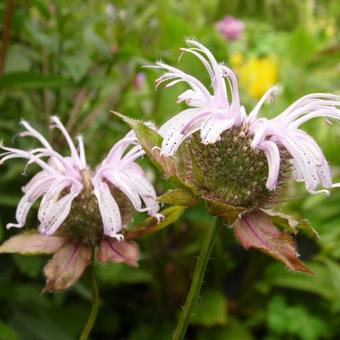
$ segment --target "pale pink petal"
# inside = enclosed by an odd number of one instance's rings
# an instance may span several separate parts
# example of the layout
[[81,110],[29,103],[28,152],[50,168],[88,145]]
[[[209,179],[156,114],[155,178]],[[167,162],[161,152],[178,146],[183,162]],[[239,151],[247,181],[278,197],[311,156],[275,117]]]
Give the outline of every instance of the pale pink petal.
[[212,115],[204,121],[201,126],[201,135],[202,143],[205,144],[211,144],[215,143],[220,140],[220,137],[221,133],[233,126],[234,122],[232,119],[229,119],[220,115]]
[[98,205],[103,223],[104,231],[104,235],[120,240],[124,237],[119,233],[122,228],[122,223],[120,211],[118,206],[110,191],[109,187],[106,183],[101,181],[93,182],[94,188],[94,193],[97,197]]
[[112,170],[112,171],[105,174],[104,177],[109,180],[112,184],[123,192],[131,202],[136,210],[140,210],[142,206],[142,202],[137,190],[129,183],[130,181],[129,174],[125,173],[123,172],[125,171],[116,170]]
[[38,213],[38,217],[39,221],[41,221],[45,220],[52,207],[54,206],[62,192],[68,189],[71,185],[70,181],[63,178],[59,178],[52,182],[48,190],[43,197],[40,206]]
[[235,235],[241,242],[245,249],[251,248],[255,248],[277,259],[282,262],[291,270],[304,272],[312,274],[312,271],[299,260],[293,239],[285,232],[279,230],[273,223],[268,215],[261,211],[255,211],[239,217],[233,225],[235,229]]
[[31,136],[35,138],[40,141],[40,143],[48,149],[52,150],[52,148],[51,146],[44,136],[32,127],[27,121],[23,120],[21,120],[20,124],[25,127],[25,128],[27,131],[20,134],[20,136]]
[[275,190],[276,188],[279,174],[280,166],[280,154],[278,146],[273,142],[271,141],[264,141],[257,147],[262,150],[263,150],[266,156],[268,163],[268,176],[266,184],[266,187],[270,190]]
[[55,253],[52,259],[47,264],[44,269],[44,273],[47,279],[46,285],[42,292],[47,292],[67,289],[77,281],[83,273],[85,269],[91,262],[92,255],[93,251],[92,247],[75,243],[67,243]]
[[3,243],[0,247],[0,253],[16,253],[26,255],[49,254],[53,253],[65,244],[66,240],[62,237],[56,236],[45,236],[38,233],[26,232],[16,236],[12,237]]
[[267,100],[267,99],[271,99],[272,100],[278,95],[282,92],[282,88],[279,86],[274,86],[265,92],[265,93],[262,97],[258,102],[254,108],[249,114],[248,118],[247,119],[248,122],[253,122],[256,118],[259,112],[259,111]]
[[129,241],[119,241],[115,239],[105,238],[100,244],[100,246],[97,255],[98,260],[102,263],[105,264],[109,262],[120,263],[126,263],[137,268],[138,264],[139,254],[139,250],[138,246],[135,242]]
[[43,234],[49,236],[55,233],[56,231],[61,225],[65,220],[69,214],[71,210],[72,203],[75,197],[77,197],[81,190],[74,188],[72,188],[70,193],[61,198],[56,202],[50,206],[50,207],[47,211],[46,215],[43,216],[41,223],[39,227],[39,231]]
[[70,149],[71,153],[71,157],[75,165],[81,170],[85,169],[84,168],[79,155],[75,146],[69,134],[66,129],[57,116],[53,116],[51,119],[52,123],[52,127],[55,127],[61,131]]

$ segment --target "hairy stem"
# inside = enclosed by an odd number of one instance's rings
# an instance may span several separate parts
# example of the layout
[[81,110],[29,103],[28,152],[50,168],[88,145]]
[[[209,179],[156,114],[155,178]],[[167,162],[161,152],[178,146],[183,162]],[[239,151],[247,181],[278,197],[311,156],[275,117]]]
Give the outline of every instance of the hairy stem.
[[91,331],[93,327],[97,316],[99,305],[99,293],[96,278],[94,265],[92,263],[91,270],[92,294],[92,306],[89,317],[80,337],[80,340],[87,340]]
[[184,338],[188,325],[190,321],[192,310],[196,303],[199,295],[204,277],[211,252],[213,248],[215,241],[215,237],[217,233],[217,217],[214,217],[211,224],[208,229],[207,233],[204,238],[200,254],[196,266],[193,278],[189,292],[186,299],[185,305],[182,312],[176,328],[175,332],[173,336],[173,340],[181,340]]

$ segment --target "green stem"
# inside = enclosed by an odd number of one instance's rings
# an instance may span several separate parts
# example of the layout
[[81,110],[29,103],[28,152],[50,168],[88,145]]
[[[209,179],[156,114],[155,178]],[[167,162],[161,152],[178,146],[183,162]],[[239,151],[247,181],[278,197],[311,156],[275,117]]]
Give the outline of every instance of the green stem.
[[182,312],[176,328],[175,332],[173,336],[173,340],[181,340],[184,338],[188,325],[190,321],[192,310],[196,303],[200,292],[205,273],[212,249],[213,249],[217,228],[217,217],[214,217],[212,222],[203,241],[200,254],[197,262],[193,278],[189,292],[186,299],[185,305]]
[[96,280],[95,270],[94,265],[92,265],[91,270],[92,293],[92,306],[90,314],[87,322],[80,337],[80,340],[87,340],[91,331],[93,327],[97,316],[99,305],[99,295],[98,286]]

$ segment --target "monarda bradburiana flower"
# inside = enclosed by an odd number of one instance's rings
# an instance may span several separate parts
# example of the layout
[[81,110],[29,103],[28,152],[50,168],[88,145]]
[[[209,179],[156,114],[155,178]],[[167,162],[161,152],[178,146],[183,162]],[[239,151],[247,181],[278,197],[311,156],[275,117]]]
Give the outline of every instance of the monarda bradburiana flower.
[[225,16],[224,18],[216,23],[216,27],[219,32],[223,35],[226,40],[231,41],[239,40],[241,38],[245,28],[245,23],[239,19],[231,16]]
[[[159,128],[159,136],[138,122],[123,117],[134,129],[140,142],[148,154],[169,178],[175,178],[182,188],[166,195],[162,198],[163,202],[175,204],[185,196],[191,205],[198,198],[203,198],[207,203],[212,214],[221,216],[235,228],[235,234],[246,248],[254,247],[282,261],[289,269],[307,272],[311,272],[298,258],[293,240],[285,229],[296,232],[299,223],[288,216],[271,210],[284,198],[286,188],[290,177],[294,172],[296,180],[304,182],[308,191],[313,194],[320,193],[329,194],[329,189],[340,185],[333,184],[330,168],[320,148],[312,137],[300,129],[301,125],[312,118],[321,117],[340,119],[340,97],[332,94],[311,94],[300,99],[274,119],[258,118],[259,111],[266,100],[278,92],[278,88],[274,87],[265,93],[253,110],[248,115],[240,102],[236,75],[226,66],[217,62],[211,52],[197,41],[187,40],[189,47],[181,51],[191,53],[201,61],[210,78],[212,90],[206,88],[200,80],[174,67],[158,62],[155,67],[163,69],[167,72],[156,80],[157,85],[168,81],[167,88],[184,81],[191,88],[179,95],[178,102],[184,102],[190,107],[172,118]],[[299,226],[308,226],[306,221]],[[188,196],[189,190],[194,197]]]
[[1,163],[13,158],[27,158],[27,165],[35,164],[42,169],[22,188],[24,195],[18,205],[16,213],[16,223],[7,224],[7,228],[23,228],[30,209],[37,200],[41,199],[38,215],[38,232],[30,231],[11,238],[0,246],[0,253],[43,254],[54,254],[44,269],[47,281],[44,291],[65,289],[72,285],[82,274],[84,270],[91,262],[94,251],[98,246],[97,257],[100,263],[115,262],[124,262],[133,266],[137,266],[138,248],[134,242],[124,241],[123,228],[131,221],[134,210],[144,211],[159,220],[160,216],[155,190],[146,178],[143,170],[135,161],[145,153],[139,145],[133,130],[111,148],[107,156],[93,172],[89,167],[86,161],[83,139],[78,137],[78,149],[58,117],[53,117],[51,127],[56,128],[62,133],[70,150],[70,155],[65,157],[55,151],[47,140],[26,121],[20,122],[26,130],[20,135],[33,137],[40,142],[41,147],[28,151],[2,146]]

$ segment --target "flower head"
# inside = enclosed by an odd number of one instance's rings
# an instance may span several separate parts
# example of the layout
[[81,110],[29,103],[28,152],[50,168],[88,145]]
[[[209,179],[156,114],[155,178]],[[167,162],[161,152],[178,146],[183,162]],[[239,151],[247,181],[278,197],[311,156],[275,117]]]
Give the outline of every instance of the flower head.
[[[164,82],[169,82],[165,87],[170,87],[180,82],[186,82],[191,88],[179,95],[178,102],[184,102],[190,107],[171,119],[162,126],[159,131],[164,138],[161,148],[161,154],[165,156],[173,155],[184,140],[195,132],[200,131],[201,139],[203,144],[209,144],[214,143],[220,139],[220,134],[234,126],[241,125],[245,117],[244,108],[240,106],[237,80],[235,74],[227,67],[222,64],[218,63],[210,51],[200,43],[194,40],[187,40],[188,48],[182,48],[181,51],[191,53],[201,61],[209,75],[211,83],[212,91],[206,88],[203,83],[193,76],[171,66],[158,62],[155,67],[166,70],[166,73],[156,80],[157,86]],[[228,99],[228,89],[226,85],[226,79],[230,87],[230,99]]]
[[[154,136],[142,144],[154,160],[155,164],[161,167],[165,174],[169,173],[177,179],[185,189],[180,191],[179,197],[184,197],[188,192],[196,198],[205,200],[211,214],[222,217],[228,224],[233,226],[239,239],[245,248],[254,247],[282,261],[288,268],[299,271],[312,272],[299,261],[290,233],[307,224],[295,222],[291,217],[272,210],[282,200],[282,196],[293,171],[297,180],[305,182],[307,190],[311,193],[324,193],[328,195],[330,188],[340,187],[340,183],[333,183],[330,168],[320,148],[314,139],[299,128],[302,124],[314,118],[321,117],[340,119],[340,96],[318,93],[305,96],[294,103],[278,116],[272,119],[258,117],[259,112],[265,101],[280,92],[280,87],[271,87],[248,115],[240,104],[236,78],[233,72],[225,66],[217,63],[211,52],[197,42],[189,40],[188,45],[193,46],[182,51],[192,53],[203,63],[209,74],[212,83],[213,93],[209,92],[196,78],[165,64],[158,63],[158,67],[166,69],[167,73],[158,79],[158,83],[171,80],[168,87],[184,80],[192,88],[179,95],[179,101],[184,101],[191,107],[178,114],[160,127],[158,138]],[[225,76],[230,84],[229,92],[224,81]],[[285,228],[288,232],[279,230],[275,224]],[[137,123],[129,124],[137,131]],[[229,103],[227,93],[231,93],[231,103]],[[188,205],[195,201],[189,198]],[[309,225],[308,229],[317,234]],[[148,137],[138,136],[141,140]]]
[[216,27],[217,29],[227,40],[232,41],[240,39],[244,31],[245,27],[245,26],[244,22],[234,17],[230,16],[225,16],[224,18],[216,23]]
[[136,266],[138,257],[138,247],[133,242],[123,241],[122,228],[130,222],[133,210],[144,211],[158,219],[160,215],[155,190],[146,178],[142,169],[135,161],[145,154],[132,131],[112,147],[106,158],[92,171],[87,164],[85,154],[83,139],[77,136],[78,148],[74,143],[58,117],[52,117],[52,127],[58,129],[63,135],[70,150],[70,156],[63,156],[53,149],[48,141],[25,120],[20,123],[25,129],[20,135],[24,137],[30,136],[39,141],[42,146],[29,151],[2,146],[1,163],[13,158],[23,158],[28,160],[27,165],[35,164],[42,169],[22,188],[24,195],[18,205],[16,213],[16,223],[7,224],[7,228],[15,227],[20,229],[24,226],[30,209],[37,200],[41,199],[38,215],[39,225],[39,233],[25,233],[9,240],[0,247],[0,252],[39,253],[55,253],[52,259],[44,269],[48,280],[44,291],[63,289],[67,288],[77,280],[91,260],[95,245],[99,246],[97,257],[100,262],[124,262]]
[[[339,187],[340,183],[333,184],[331,172],[329,165],[316,141],[308,134],[304,131],[300,129],[301,125],[314,118],[323,117],[340,120],[340,96],[330,94],[316,93],[307,95],[301,98],[291,105],[279,115],[272,119],[258,118],[258,114],[262,105],[268,97],[278,90],[274,87],[267,91],[267,92],[249,115],[245,123],[248,127],[249,133],[253,136],[251,146],[254,149],[263,150],[268,160],[269,171],[266,185],[269,190],[275,190],[277,185],[281,161],[280,147],[286,149],[290,156],[296,180],[305,183],[307,189],[311,194],[320,193],[330,194],[328,188]],[[322,190],[317,190],[318,185],[322,187]]]
[[[29,211],[35,201],[41,198],[40,208],[38,212],[39,226],[39,231],[44,235],[50,236],[56,233],[69,216],[73,203],[82,214],[89,211],[92,215],[96,216],[96,209],[99,210],[103,227],[103,235],[118,239],[124,238],[120,233],[123,227],[123,223],[118,201],[113,195],[113,191],[118,191],[126,197],[137,211],[147,211],[150,215],[157,216],[158,206],[154,189],[144,176],[142,168],[135,161],[145,153],[136,141],[136,137],[132,131],[112,147],[108,155],[96,169],[93,173],[86,163],[84,145],[82,137],[77,137],[78,143],[78,149],[58,117],[52,117],[52,127],[60,130],[64,137],[70,149],[70,155],[65,157],[54,150],[45,138],[26,121],[21,122],[25,130],[20,136],[32,136],[41,143],[41,147],[28,151],[1,146],[5,152],[1,154],[1,163],[13,158],[23,158],[28,160],[27,165],[34,164],[38,165],[41,169],[23,189],[24,195],[18,205],[16,215],[17,223],[9,223],[7,227],[23,228]],[[78,197],[84,199],[77,202]],[[132,145],[131,150],[127,150]]]

